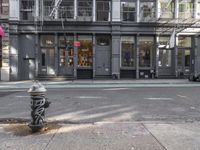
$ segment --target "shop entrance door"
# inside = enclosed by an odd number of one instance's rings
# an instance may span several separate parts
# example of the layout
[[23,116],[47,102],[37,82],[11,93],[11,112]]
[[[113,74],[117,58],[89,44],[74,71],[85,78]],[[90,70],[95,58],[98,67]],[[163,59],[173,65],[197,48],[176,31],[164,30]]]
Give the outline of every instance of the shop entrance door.
[[170,49],[159,49],[158,65],[158,75],[161,76],[168,76],[175,75],[174,68],[174,62],[173,57],[174,59],[173,55],[174,57],[174,51]]
[[73,60],[74,56],[73,57],[74,53],[74,49],[72,48],[64,49],[66,48],[60,48],[59,51],[59,75],[66,75],[73,76],[73,68],[74,60],[73,62],[74,58]]
[[110,46],[98,46],[96,47],[95,56],[96,60],[95,62],[96,76],[107,76],[111,75],[111,50]]
[[178,61],[178,71],[180,76],[183,75],[189,75],[191,70],[191,50],[187,49],[179,49],[178,52],[178,59],[177,57]]
[[42,48],[41,51],[40,59],[39,64],[40,71],[40,75],[55,75],[55,50],[51,48]]

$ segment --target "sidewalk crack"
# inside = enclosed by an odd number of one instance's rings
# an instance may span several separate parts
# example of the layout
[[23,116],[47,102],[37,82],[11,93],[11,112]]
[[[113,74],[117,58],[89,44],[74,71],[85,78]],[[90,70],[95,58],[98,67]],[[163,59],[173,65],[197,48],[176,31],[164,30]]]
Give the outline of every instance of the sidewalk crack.
[[46,150],[48,146],[51,142],[51,140],[52,142],[59,129],[56,130],[56,131],[52,136],[47,144],[43,150]]
[[159,141],[155,135],[153,135],[153,134],[142,122],[142,126],[147,130],[147,132],[151,133],[150,134],[158,143],[164,150],[167,150],[167,148]]

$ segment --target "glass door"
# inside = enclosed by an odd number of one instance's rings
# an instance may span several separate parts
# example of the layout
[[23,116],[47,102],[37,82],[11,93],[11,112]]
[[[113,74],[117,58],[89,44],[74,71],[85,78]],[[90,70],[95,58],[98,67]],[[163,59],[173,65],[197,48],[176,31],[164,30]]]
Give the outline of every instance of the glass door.
[[178,61],[178,71],[180,76],[183,75],[188,75],[190,73],[191,69],[191,50],[187,49],[179,49],[178,52],[178,59],[177,57]]
[[41,50],[40,65],[40,74],[45,75],[55,75],[55,50],[50,48],[42,48]]
[[160,75],[172,75],[174,71],[173,71],[174,69],[172,63],[173,63],[172,61],[172,57],[173,53],[172,55],[172,50],[168,49],[159,49],[158,65],[159,76]]
[[74,57],[74,51],[73,47],[69,48],[60,48],[59,51],[59,74],[62,75],[73,75]]

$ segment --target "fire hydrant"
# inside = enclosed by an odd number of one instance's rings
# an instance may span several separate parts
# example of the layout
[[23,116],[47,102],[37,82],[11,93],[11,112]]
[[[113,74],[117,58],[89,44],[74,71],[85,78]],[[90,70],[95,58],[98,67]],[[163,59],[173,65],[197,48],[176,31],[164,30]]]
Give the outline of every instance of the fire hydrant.
[[39,82],[35,80],[33,84],[28,91],[29,94],[30,92],[31,102],[31,121],[28,126],[34,131],[34,132],[39,130],[43,128],[44,124],[45,112],[45,108],[48,108],[50,104],[49,100],[48,102],[46,96],[46,91],[47,91],[45,87]]

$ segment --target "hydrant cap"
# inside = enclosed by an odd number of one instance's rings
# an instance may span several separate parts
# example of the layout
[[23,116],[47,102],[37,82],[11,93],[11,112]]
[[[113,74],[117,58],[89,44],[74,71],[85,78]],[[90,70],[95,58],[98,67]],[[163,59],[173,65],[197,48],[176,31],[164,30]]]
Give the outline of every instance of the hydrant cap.
[[33,85],[32,85],[28,91],[28,93],[45,93],[47,91],[45,87],[39,82],[38,81],[34,81]]

